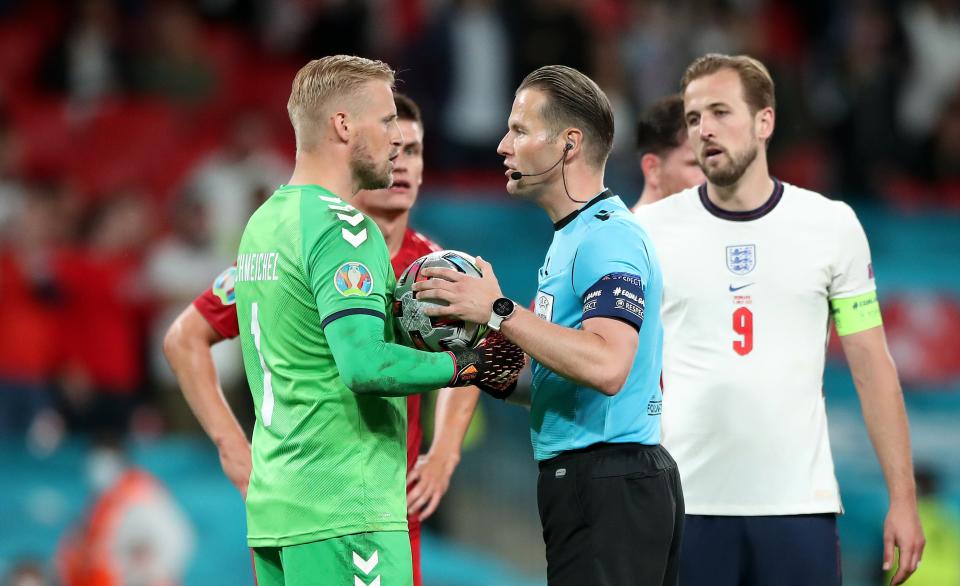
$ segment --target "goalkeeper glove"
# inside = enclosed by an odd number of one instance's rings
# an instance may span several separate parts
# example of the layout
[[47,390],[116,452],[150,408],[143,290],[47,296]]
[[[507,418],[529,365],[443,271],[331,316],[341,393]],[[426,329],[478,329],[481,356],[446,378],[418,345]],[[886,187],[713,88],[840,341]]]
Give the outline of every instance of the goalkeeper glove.
[[453,348],[449,353],[454,359],[455,375],[449,386],[455,387],[460,386],[474,385],[498,399],[505,399],[515,390],[520,372],[525,363],[524,353],[520,348],[508,340],[499,332],[493,331],[474,348]]

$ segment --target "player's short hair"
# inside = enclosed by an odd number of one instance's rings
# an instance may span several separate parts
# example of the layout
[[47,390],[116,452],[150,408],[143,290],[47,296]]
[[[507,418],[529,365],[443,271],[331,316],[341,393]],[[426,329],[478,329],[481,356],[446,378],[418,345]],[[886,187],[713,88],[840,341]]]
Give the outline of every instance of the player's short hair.
[[588,163],[600,168],[604,165],[611,150],[614,136],[614,119],[611,105],[606,95],[593,80],[576,69],[560,65],[543,66],[527,75],[517,90],[517,94],[524,89],[536,89],[544,92],[547,96],[547,100],[540,114],[555,133],[559,133],[566,127],[575,127],[581,130],[585,137],[584,147]]
[[637,149],[640,154],[652,153],[658,156],[663,156],[682,145],[685,137],[684,107],[682,97],[678,94],[662,98],[643,111],[639,119],[637,127]]
[[681,81],[681,95],[690,83],[697,79],[717,72],[724,69],[729,69],[738,73],[743,89],[743,94],[752,114],[756,114],[759,110],[769,107],[775,109],[775,89],[774,82],[767,68],[758,60],[746,55],[738,55],[734,56],[716,53],[710,53],[699,58],[689,65],[684,74]]
[[393,87],[395,75],[392,69],[383,62],[350,55],[333,55],[310,61],[295,76],[287,106],[288,113],[295,132],[298,150],[303,149],[309,150],[315,146],[316,137],[313,129],[321,124],[327,104],[333,99],[354,96],[359,97],[361,87],[368,82],[379,80],[385,81]]
[[397,111],[398,120],[406,120],[418,123],[422,126],[422,118],[419,106],[409,97],[403,93],[394,92],[394,99]]

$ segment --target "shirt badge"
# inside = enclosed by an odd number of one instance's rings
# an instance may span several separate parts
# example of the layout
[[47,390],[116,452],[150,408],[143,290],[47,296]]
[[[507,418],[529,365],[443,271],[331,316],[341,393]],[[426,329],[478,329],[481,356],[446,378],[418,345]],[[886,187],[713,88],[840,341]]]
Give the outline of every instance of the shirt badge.
[[334,278],[334,284],[337,290],[342,296],[349,297],[355,296],[362,297],[366,297],[372,292],[373,286],[373,279],[371,274],[367,267],[363,264],[358,262],[347,262],[340,266],[335,273]]
[[744,245],[726,246],[726,261],[728,269],[735,275],[744,275],[749,273],[754,270],[756,263],[756,246],[753,244],[742,244]]
[[213,294],[220,299],[221,303],[226,306],[235,304],[236,298],[235,288],[236,272],[236,266],[231,266],[221,273],[214,281],[211,287]]

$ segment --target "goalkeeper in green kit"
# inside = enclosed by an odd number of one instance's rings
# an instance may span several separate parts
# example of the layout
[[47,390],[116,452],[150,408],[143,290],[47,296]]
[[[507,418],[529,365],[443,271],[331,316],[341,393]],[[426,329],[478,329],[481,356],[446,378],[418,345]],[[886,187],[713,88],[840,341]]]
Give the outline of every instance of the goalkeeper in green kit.
[[405,395],[451,386],[475,385],[497,396],[514,384],[523,364],[523,351],[501,338],[488,338],[476,348],[430,354],[394,344],[390,311],[394,282],[388,249],[376,224],[349,204],[358,190],[388,188],[401,141],[393,95],[394,73],[385,63],[340,54],[312,61],[297,72],[287,107],[297,140],[296,166],[289,184],[281,186],[251,217],[243,233],[237,258],[236,299],[245,367],[257,414],[252,443],[253,466],[246,501],[248,536],[259,586],[382,584],[388,586],[412,584],[411,556],[406,521]]

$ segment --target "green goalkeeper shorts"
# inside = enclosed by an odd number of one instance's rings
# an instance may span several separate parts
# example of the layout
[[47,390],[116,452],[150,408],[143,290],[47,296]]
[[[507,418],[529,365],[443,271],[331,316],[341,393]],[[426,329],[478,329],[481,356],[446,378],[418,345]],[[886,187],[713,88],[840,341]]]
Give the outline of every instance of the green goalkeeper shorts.
[[373,585],[392,586],[413,586],[411,549],[408,534],[404,531],[386,531],[355,534],[303,544],[283,547],[260,547],[252,548],[257,586],[312,586],[316,585],[345,586]]

